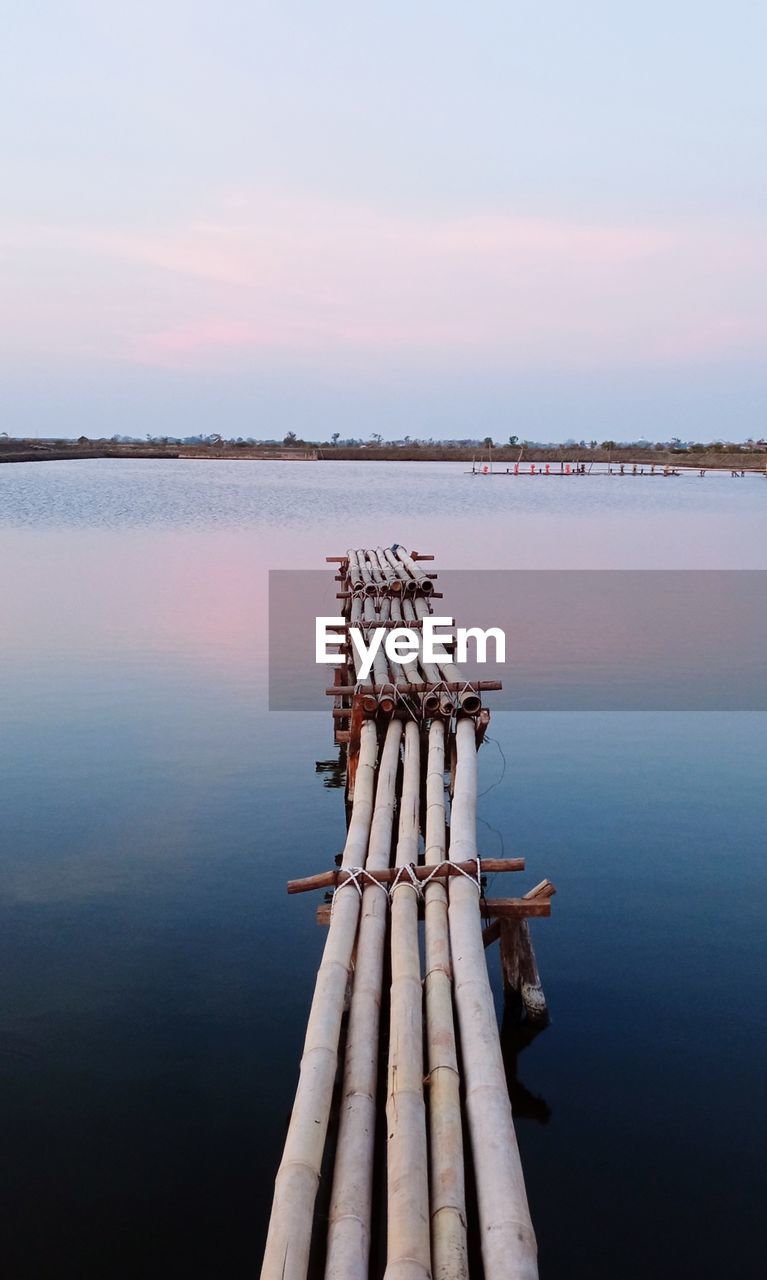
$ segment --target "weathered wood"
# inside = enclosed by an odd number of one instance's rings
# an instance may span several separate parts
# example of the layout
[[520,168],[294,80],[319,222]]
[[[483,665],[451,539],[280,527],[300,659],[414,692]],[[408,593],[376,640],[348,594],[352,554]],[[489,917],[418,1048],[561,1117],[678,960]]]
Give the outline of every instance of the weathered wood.
[[[483,898],[482,903],[483,918],[499,923],[501,919],[523,919],[549,917],[551,913],[550,904],[531,901],[524,898],[512,899]],[[330,904],[322,903],[316,909],[315,916],[317,924],[326,925],[330,920]],[[419,906],[419,919],[425,917],[422,902]],[[496,941],[499,934],[489,940]]]
[[[329,1280],[344,1280],[352,1276],[367,1276],[369,1263],[376,1105],[379,1025],[384,952],[389,908],[384,891],[369,883],[363,891],[348,1027],[339,1128],[330,1204],[325,1277]],[[379,873],[389,865],[402,725],[395,720],[388,725],[380,763],[366,868]]]
[[[477,891],[467,880],[460,878],[449,882],[449,922],[462,1060],[465,1078],[466,1104],[476,1180],[483,1264],[486,1280],[537,1280],[536,1242],[530,1216],[499,1040],[493,997],[486,966]],[[475,726],[470,718],[459,719],[456,728],[457,761],[451,817],[450,858],[465,862],[476,854],[476,818],[477,772]]]
[[[451,967],[446,882],[442,876],[427,884],[424,895],[426,969],[425,992],[429,1083],[428,1108],[430,1165],[430,1200],[433,1280],[468,1280],[463,1146],[460,1089],[453,1011]],[[433,721],[429,731],[426,782],[425,871],[444,863],[446,853],[445,799],[444,790],[445,738],[443,722]]]
[[548,1022],[548,1009],[538,970],[528,923],[526,919],[502,919],[500,923],[500,955],[504,985],[507,994],[512,993],[520,1002],[530,1023],[544,1024]]
[[[280,1167],[277,1176],[261,1276],[263,1280],[305,1280],[308,1266],[314,1205],[318,1186],[337,1065],[341,1023],[360,908],[358,894],[340,895],[329,929],[310,1010],[297,1090]],[[377,735],[373,724],[363,725],[353,808],[343,855],[345,865],[364,865],[372,816],[377,747]]]
[[[293,894],[338,886],[353,878],[350,872],[341,868],[337,868],[287,882],[287,893]],[[412,874],[420,881],[433,877],[441,880],[464,874],[476,878],[478,865],[476,858],[460,864],[453,862],[444,862],[437,864],[412,866]],[[525,860],[521,858],[496,859],[492,858],[480,858],[479,865],[481,873],[492,874],[523,871],[525,867]],[[365,881],[371,878],[382,884],[390,884],[402,871],[397,867],[378,867],[368,860],[365,869]]]
[[528,899],[524,898],[500,898],[486,899],[483,903],[483,909],[486,905],[488,916],[496,918],[520,919],[545,917],[549,917],[551,913],[551,904],[549,900]]
[[[391,957],[390,1026],[387,1104],[387,1191],[388,1211],[386,1280],[431,1280],[431,1266],[427,1149],[423,1085],[422,1006],[421,968],[418,935],[418,893],[413,885],[401,880],[391,894]],[[395,865],[404,867],[418,860],[420,792],[420,746],[418,726],[411,721],[406,725],[402,793]]]

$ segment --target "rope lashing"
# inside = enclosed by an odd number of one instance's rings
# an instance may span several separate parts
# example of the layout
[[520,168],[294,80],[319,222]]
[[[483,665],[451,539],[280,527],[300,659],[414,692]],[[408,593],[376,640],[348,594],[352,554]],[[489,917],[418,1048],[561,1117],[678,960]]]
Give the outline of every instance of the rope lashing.
[[450,879],[440,874],[443,868],[452,867],[453,873],[463,876],[476,888],[482,898],[482,873],[480,856],[476,855],[476,875],[472,874],[456,863],[444,860],[434,865],[427,876],[420,878],[416,875],[416,864],[407,864],[397,868],[395,876],[388,887],[363,867],[342,867],[339,873],[343,878],[333,891],[331,902],[331,920],[337,894],[350,885],[354,887],[361,901],[365,882],[380,888],[389,900],[399,885],[405,883],[412,887],[419,898],[423,898],[425,889],[435,878]]
[[387,886],[379,881],[363,867],[346,866],[341,868],[341,872],[345,877],[339,885],[334,889],[331,901],[331,922],[332,920],[336,897],[343,889],[351,885],[355,888],[361,901],[363,896],[363,880],[383,890],[388,902],[389,892]]
[[411,887],[415,890],[417,897],[422,897],[422,888],[421,883],[416,876],[413,864],[405,864],[398,869],[389,889],[389,897],[391,898],[395,890],[401,882],[410,883]]

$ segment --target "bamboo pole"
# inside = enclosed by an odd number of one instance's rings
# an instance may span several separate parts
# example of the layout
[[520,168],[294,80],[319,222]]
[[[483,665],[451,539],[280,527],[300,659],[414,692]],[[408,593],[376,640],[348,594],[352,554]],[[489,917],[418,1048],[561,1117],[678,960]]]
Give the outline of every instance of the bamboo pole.
[[352,592],[363,588],[364,583],[358,558],[358,554],[356,550],[351,549],[347,551],[348,567],[348,575],[349,585]]
[[[394,682],[390,673],[387,659],[383,645],[380,645],[375,653],[373,661],[373,679],[378,691],[378,707],[387,714],[391,714],[394,709],[396,700],[394,696]],[[378,617],[374,602],[369,596],[365,601],[363,616],[364,620],[372,626],[377,623]]]
[[[418,894],[415,887],[403,879],[391,891],[391,959],[392,969],[387,1109],[387,1172],[388,1216],[386,1280],[431,1280],[427,1151],[423,1083],[423,1038],[421,972],[418,932]],[[419,728],[410,721],[406,726],[403,784],[395,865],[403,867],[418,860],[420,793],[420,751]]]
[[[423,599],[417,599],[413,602],[407,600],[403,601],[403,617],[407,623],[419,620],[428,615],[428,607]],[[418,664],[424,676],[426,684],[435,685],[439,684],[442,678],[437,665],[424,662],[423,657],[423,640],[421,644],[418,657]],[[440,708],[440,693],[433,689],[423,694],[423,710],[425,715],[430,716],[436,714]]]
[[[399,585],[400,592],[416,587],[416,584],[401,562],[390,548],[384,549],[384,555],[392,570]],[[395,591],[397,587],[393,585]]]
[[[537,1280],[536,1241],[530,1217],[502,1057],[492,993],[487,972],[476,888],[462,877],[449,882],[449,924],[462,1057],[466,1089],[466,1104],[476,1179],[483,1263],[486,1280]],[[450,859],[464,861],[476,856],[476,803],[477,781],[475,727],[471,718],[459,718],[456,728],[457,757],[451,813]]]
[[359,572],[363,582],[365,594],[373,596],[377,594],[378,589],[372,575],[366,551],[363,549],[356,552]]
[[[394,677],[398,692],[401,694],[409,683],[409,674],[412,670],[412,665],[407,667],[398,664],[394,666]],[[397,623],[403,622],[402,602],[396,595],[390,596],[390,612],[391,620]],[[379,549],[379,558],[384,555]],[[392,572],[390,566],[388,571]]]
[[[343,1091],[330,1206],[325,1277],[329,1280],[349,1280],[368,1275],[374,1149],[380,1002],[388,911],[388,892],[368,883],[363,891],[344,1068]],[[379,872],[389,867],[396,786],[403,723],[395,720],[389,722],[380,763],[366,869]]]
[[[467,1280],[468,1272],[460,1085],[453,1014],[447,894],[444,881],[429,882],[425,890],[425,931],[426,965],[425,989],[429,1084],[430,1201],[432,1261],[434,1280]],[[446,847],[444,783],[445,744],[443,722],[435,719],[429,729],[426,788],[425,862],[427,868],[444,862]]]
[[401,592],[401,584],[397,578],[382,548],[378,547],[375,552],[375,554],[381,572],[389,589],[397,593]]
[[[363,708],[368,713],[373,713],[377,708],[377,698],[373,691],[373,682],[370,674],[363,676],[361,673],[363,661],[355,646],[351,644],[351,656],[355,679],[354,692],[358,689],[362,695]],[[372,603],[369,597],[363,597],[361,592],[355,592],[351,602],[351,621],[353,625],[363,619],[374,620],[375,615]]]
[[384,575],[381,572],[376,552],[375,550],[366,550],[364,553],[368,561],[371,575],[377,587],[384,585],[385,581]]
[[396,556],[400,560],[414,580],[417,588],[425,595],[430,595],[434,590],[432,581],[423,570],[418,567],[412,558],[407,552],[404,547],[398,545],[396,549]]
[[[351,885],[337,895],[312,1001],[300,1069],[299,1080],[280,1167],[278,1171],[261,1275],[262,1280],[305,1280],[308,1266],[314,1209],[337,1066],[340,1030],[360,909],[360,898]],[[364,865],[372,816],[377,747],[375,724],[362,724],[352,813],[342,860],[344,866]]]

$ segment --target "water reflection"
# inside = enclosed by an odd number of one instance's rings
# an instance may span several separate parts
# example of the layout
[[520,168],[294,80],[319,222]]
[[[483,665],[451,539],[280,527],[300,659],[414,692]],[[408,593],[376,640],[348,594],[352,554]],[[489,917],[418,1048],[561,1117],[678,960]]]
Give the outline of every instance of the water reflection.
[[347,766],[346,753],[346,747],[342,744],[338,749],[337,757],[325,760],[315,760],[315,772],[323,777],[323,787],[331,789],[344,789],[346,782],[346,770]]
[[[767,567],[763,481],[669,486],[522,490],[465,479],[454,469],[377,470],[367,509],[347,518],[346,497],[356,472],[262,464],[102,463],[0,468],[0,786],[3,795],[0,895],[0,1001],[4,1010],[0,1101],[6,1154],[0,1185],[7,1218],[0,1269],[14,1280],[50,1280],[65,1268],[81,1277],[242,1275],[257,1267],[323,936],[310,895],[288,898],[284,882],[329,866],[344,837],[344,751],[335,752],[326,698],[316,713],[266,711],[266,569],[316,566],[349,544],[403,540],[439,553],[439,567],[600,566]],[[765,719],[755,715],[500,715],[491,729],[509,764],[501,785],[496,752],[481,752],[479,816],[485,841],[527,858],[526,889],[545,874],[558,884],[555,910],[535,944],[554,1021],[520,1065],[524,1033],[504,1022],[504,1049],[517,1111],[541,1122],[518,1125],[545,1276],[582,1280],[667,1276],[653,1241],[697,1276],[760,1274],[762,1225],[748,1214],[765,1140],[761,1107],[765,990]],[[659,1171],[657,1134],[674,1131]]]
[[540,1124],[548,1124],[552,1114],[551,1108],[544,1098],[530,1091],[519,1078],[519,1057],[548,1027],[535,1026],[521,1019],[514,997],[507,997],[504,1003],[504,1011],[500,1031],[501,1046],[513,1113],[517,1120],[532,1120]]

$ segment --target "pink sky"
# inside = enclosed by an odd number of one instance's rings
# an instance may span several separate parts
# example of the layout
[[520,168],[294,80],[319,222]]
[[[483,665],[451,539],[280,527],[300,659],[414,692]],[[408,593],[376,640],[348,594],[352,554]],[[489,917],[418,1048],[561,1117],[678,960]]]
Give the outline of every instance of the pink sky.
[[129,228],[34,223],[7,227],[2,236],[4,347],[23,363],[42,356],[53,361],[229,372],[255,359],[298,368],[322,364],[368,369],[394,357],[407,366],[438,361],[499,364],[509,367],[604,367],[743,357],[763,349],[767,335],[765,237],[755,226],[700,222],[657,224],[567,221],[554,217],[412,215],[302,195],[263,191],[227,193],[187,221]]

